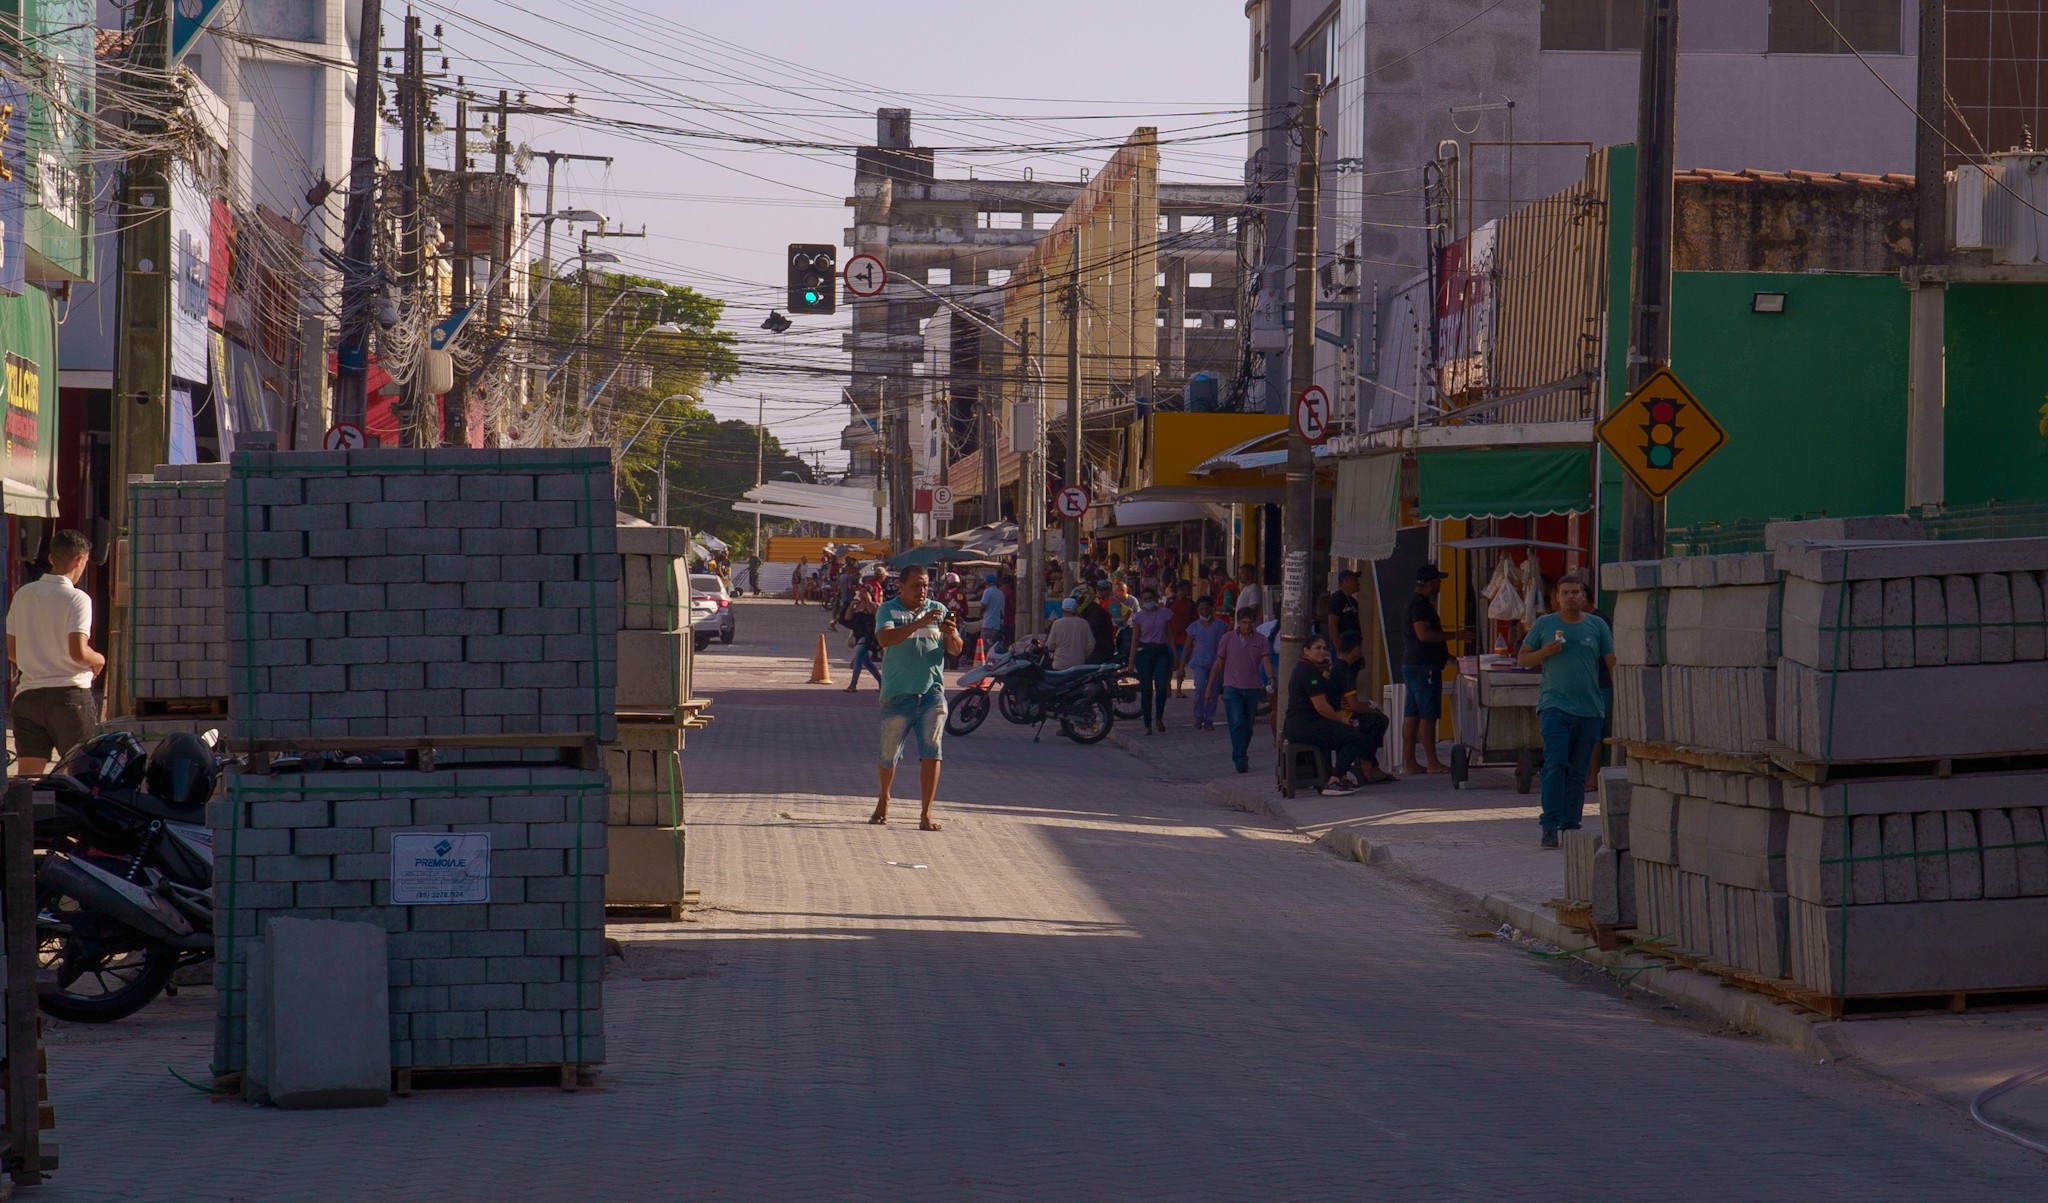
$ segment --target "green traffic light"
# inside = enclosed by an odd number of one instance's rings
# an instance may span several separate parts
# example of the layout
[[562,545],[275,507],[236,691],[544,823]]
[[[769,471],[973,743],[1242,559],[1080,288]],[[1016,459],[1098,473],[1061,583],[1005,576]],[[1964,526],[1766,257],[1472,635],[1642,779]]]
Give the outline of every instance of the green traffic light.
[[807,290],[804,294],[804,299],[807,304],[816,304],[822,299],[820,293],[815,290]]

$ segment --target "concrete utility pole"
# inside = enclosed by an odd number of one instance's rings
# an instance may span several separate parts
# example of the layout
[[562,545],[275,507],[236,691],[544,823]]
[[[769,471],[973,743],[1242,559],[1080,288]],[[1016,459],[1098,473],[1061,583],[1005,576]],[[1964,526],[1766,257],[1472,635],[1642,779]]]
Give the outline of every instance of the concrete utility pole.
[[899,553],[908,550],[915,543],[913,506],[914,500],[914,481],[912,477],[909,411],[910,401],[907,395],[892,407],[888,392],[888,378],[881,379],[880,410],[887,424],[887,441],[889,465],[890,537],[894,550]]
[[[468,242],[469,221],[468,200],[468,107],[463,77],[457,76],[455,141],[452,184],[454,188],[451,293],[451,311],[458,313],[471,302],[471,272],[473,263]],[[441,438],[445,445],[466,445],[466,406],[468,391],[468,374],[458,367],[444,405]]]
[[363,0],[355,83],[351,165],[343,225],[343,260],[342,307],[334,412],[335,420],[361,426],[367,419],[366,373],[377,286],[375,257],[376,195],[378,172],[376,145],[379,104],[378,64],[381,47],[381,0]]
[[[763,483],[765,440],[765,394],[757,394],[757,448],[756,487],[757,493]],[[757,511],[755,515],[755,524],[752,554],[760,554],[762,543],[762,515]],[[666,444],[664,444],[663,469],[665,486],[666,464]]]
[[[1079,337],[1082,302],[1080,283],[1080,233],[1078,228],[1071,237],[1071,261],[1069,281],[1063,296],[1062,307],[1067,324],[1066,370],[1067,449],[1065,472],[1065,485],[1086,488],[1082,475],[1082,433]],[[1078,582],[1080,555],[1080,521],[1069,517],[1063,522],[1064,556],[1069,582]]]
[[1319,207],[1322,76],[1310,72],[1303,77],[1300,110],[1301,147],[1296,170],[1295,250],[1288,453],[1282,522],[1283,560],[1278,677],[1283,691],[1311,633],[1310,570],[1314,540],[1314,465],[1312,448],[1290,418],[1293,402],[1314,385]]
[[[1634,289],[1628,381],[1631,393],[1670,359],[1671,256],[1678,41],[1678,0],[1647,0],[1640,73]],[[1665,541],[1665,509],[1663,501],[1651,498],[1632,478],[1623,478],[1621,550],[1622,560],[1661,559]]]
[[979,386],[980,407],[978,440],[981,452],[982,524],[992,524],[1001,520],[1000,492],[999,429],[998,409],[1002,390],[992,386]]
[[[544,405],[549,374],[544,352],[551,350],[551,297],[555,271],[552,259],[553,220],[543,221],[541,260],[545,276],[539,301],[538,334],[533,340],[533,354],[536,360],[530,385],[530,402],[536,406]],[[532,152],[547,161],[544,214],[555,214],[555,180],[558,161],[602,161],[608,168],[613,162],[612,157],[548,151]],[[545,110],[523,106],[521,112],[541,112]]]
[[1043,413],[1042,388],[1034,390],[1031,369],[1031,326],[1028,317],[1021,322],[1017,338],[1020,393],[1026,400],[1031,430],[1019,429],[1013,417],[1012,441],[1020,448],[1017,515],[1018,537],[1018,610],[1012,626],[1018,640],[1039,630],[1043,611],[1044,591],[1041,543],[1044,528]]
[[1945,313],[1946,282],[1940,269],[1948,263],[1950,220],[1945,178],[1946,114],[1946,0],[1921,0],[1918,50],[1916,156],[1915,282],[1911,292],[1909,347],[1910,380],[1904,503],[1910,509],[1941,505],[1944,501]]
[[[404,23],[403,71],[398,90],[402,143],[401,188],[402,271],[409,309],[430,303],[425,283],[423,211],[424,141],[428,105],[425,97],[423,36],[419,17],[409,12]],[[398,434],[401,446],[419,446],[419,426],[428,396],[424,391],[424,364],[415,364],[409,380],[404,383]]]
[[[125,168],[120,212],[117,351],[111,424],[114,464],[108,491],[110,526],[119,538],[129,530],[127,479],[150,471],[166,457],[172,302],[170,160],[160,151],[130,159]],[[139,137],[162,136],[175,101],[166,85],[170,37],[169,0],[142,0],[131,12],[132,43],[128,53],[134,73],[123,81],[139,101],[131,106],[130,126]],[[112,587],[113,575],[128,576],[132,567],[116,557],[108,583],[109,647],[122,646],[133,611],[123,599],[133,590]],[[110,714],[132,714],[133,685],[115,657],[106,692]],[[138,102],[151,95],[161,98],[154,104]],[[26,124],[26,114],[16,114],[14,121]]]

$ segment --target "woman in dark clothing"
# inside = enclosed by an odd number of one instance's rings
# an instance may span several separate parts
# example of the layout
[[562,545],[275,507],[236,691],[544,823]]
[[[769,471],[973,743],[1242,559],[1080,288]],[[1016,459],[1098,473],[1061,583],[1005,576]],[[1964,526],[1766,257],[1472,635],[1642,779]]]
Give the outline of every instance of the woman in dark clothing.
[[1371,751],[1362,735],[1344,719],[1328,699],[1332,687],[1330,647],[1327,640],[1319,635],[1308,642],[1290,680],[1282,733],[1287,742],[1317,746],[1331,755],[1332,775],[1319,791],[1326,796],[1344,796],[1358,790],[1348,779],[1356,767]]
[[875,677],[878,688],[882,685],[879,671],[880,649],[875,640],[877,605],[871,583],[865,583],[855,591],[846,620],[846,624],[855,647],[851,670],[851,680],[846,688],[849,693],[857,691],[863,667]]

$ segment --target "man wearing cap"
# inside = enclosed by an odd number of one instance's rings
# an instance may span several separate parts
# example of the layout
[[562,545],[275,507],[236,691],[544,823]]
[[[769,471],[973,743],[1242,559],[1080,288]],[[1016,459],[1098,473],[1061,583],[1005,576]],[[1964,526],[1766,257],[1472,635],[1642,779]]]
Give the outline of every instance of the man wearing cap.
[[[1415,588],[1406,616],[1402,670],[1406,698],[1402,723],[1404,774],[1447,773],[1437,756],[1437,730],[1441,716],[1443,671],[1449,659],[1447,640],[1435,602],[1441,591],[1442,574],[1434,563],[1418,567]],[[1418,765],[1414,748],[1419,737],[1424,761]]]
[[1088,621],[1078,615],[1079,603],[1073,596],[1060,600],[1062,616],[1051,625],[1047,635],[1047,641],[1053,652],[1052,668],[1056,671],[1077,667],[1088,663],[1093,653],[1096,635]]

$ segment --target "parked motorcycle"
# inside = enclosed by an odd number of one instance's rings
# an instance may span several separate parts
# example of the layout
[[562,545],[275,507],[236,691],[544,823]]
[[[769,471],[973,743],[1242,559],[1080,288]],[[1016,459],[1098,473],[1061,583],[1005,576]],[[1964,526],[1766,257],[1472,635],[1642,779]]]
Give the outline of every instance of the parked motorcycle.
[[1078,743],[1093,744],[1107,737],[1115,719],[1112,703],[1116,687],[1117,667],[1112,665],[1089,665],[1056,672],[1050,668],[1051,652],[1038,640],[1021,643],[960,677],[960,689],[949,702],[947,722],[948,733],[965,736],[980,726],[992,708],[1001,710],[1005,718],[1022,725],[1042,724],[1051,719],[1059,720],[1061,733]]
[[217,735],[170,734],[149,754],[132,734],[111,731],[82,744],[35,784],[39,968],[56,982],[39,995],[41,1010],[56,1018],[80,1022],[110,1022],[132,1015],[164,991],[176,969],[213,957],[213,839],[203,811],[219,780],[224,759],[216,749]]

